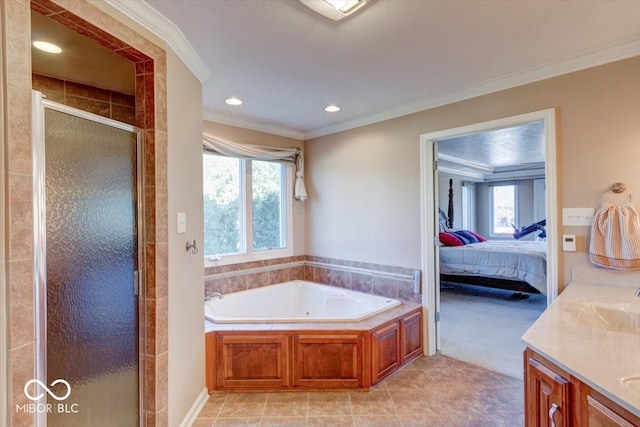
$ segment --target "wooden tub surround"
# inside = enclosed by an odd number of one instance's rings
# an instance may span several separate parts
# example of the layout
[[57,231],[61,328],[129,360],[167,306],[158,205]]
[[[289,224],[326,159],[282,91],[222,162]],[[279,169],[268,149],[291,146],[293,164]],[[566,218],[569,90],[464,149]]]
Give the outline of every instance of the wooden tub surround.
[[216,390],[234,391],[274,391],[356,389],[368,389],[423,353],[422,332],[422,306],[414,303],[405,303],[359,322],[343,323],[273,324],[216,324],[205,321],[206,381],[209,392]]

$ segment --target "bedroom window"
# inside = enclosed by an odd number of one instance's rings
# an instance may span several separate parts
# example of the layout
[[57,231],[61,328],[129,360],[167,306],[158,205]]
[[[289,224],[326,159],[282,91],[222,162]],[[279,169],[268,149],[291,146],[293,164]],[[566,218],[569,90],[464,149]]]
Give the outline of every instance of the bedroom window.
[[489,205],[491,210],[490,214],[491,224],[491,231],[490,235],[493,237],[503,237],[512,236],[514,232],[514,226],[517,222],[517,185],[513,184],[497,184],[490,187],[489,196],[490,194],[490,201]]
[[288,219],[291,218],[291,194],[292,166],[275,162],[241,159],[208,154],[203,154],[204,197],[204,256],[210,261],[221,261],[222,264],[272,258],[291,255],[291,230]]

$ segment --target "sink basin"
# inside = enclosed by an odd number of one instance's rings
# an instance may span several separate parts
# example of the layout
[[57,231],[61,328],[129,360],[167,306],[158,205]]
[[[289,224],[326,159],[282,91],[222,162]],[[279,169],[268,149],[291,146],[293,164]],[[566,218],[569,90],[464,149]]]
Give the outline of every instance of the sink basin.
[[586,326],[606,329],[610,331],[640,335],[640,304],[621,303],[587,299],[580,299],[572,301],[567,304],[566,309],[576,321]]
[[621,379],[622,384],[633,392],[638,395],[640,395],[640,376],[633,376],[629,377],[625,377]]

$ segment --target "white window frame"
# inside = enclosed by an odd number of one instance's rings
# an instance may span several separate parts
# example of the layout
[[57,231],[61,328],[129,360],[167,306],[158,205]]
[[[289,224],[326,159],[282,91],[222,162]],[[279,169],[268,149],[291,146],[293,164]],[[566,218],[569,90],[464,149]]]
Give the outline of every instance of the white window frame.
[[293,165],[280,162],[274,162],[282,165],[284,172],[281,184],[281,207],[283,214],[281,220],[281,233],[285,233],[285,247],[281,248],[256,250],[253,249],[253,220],[251,159],[240,159],[240,187],[241,206],[240,219],[243,225],[240,232],[240,252],[232,254],[211,255],[205,254],[205,267],[219,266],[293,256],[293,245]]
[[518,206],[519,204],[518,200],[519,196],[518,183],[516,182],[499,182],[501,183],[490,184],[489,189],[489,226],[488,228],[489,232],[489,236],[493,238],[513,238],[513,233],[498,233],[494,232],[494,188],[498,187],[513,186],[514,188],[514,216],[515,226],[518,226],[519,218]]

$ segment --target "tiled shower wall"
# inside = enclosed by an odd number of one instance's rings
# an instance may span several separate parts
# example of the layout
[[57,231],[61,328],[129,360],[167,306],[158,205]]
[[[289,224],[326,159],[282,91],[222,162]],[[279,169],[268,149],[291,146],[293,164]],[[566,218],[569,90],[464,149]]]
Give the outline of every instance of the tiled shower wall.
[[43,0],[13,0],[0,3],[4,55],[2,61],[4,75],[0,72],[5,88],[2,101],[6,119],[2,137],[5,166],[6,235],[4,240],[6,248],[5,259],[8,308],[8,373],[10,426],[32,426],[35,422],[34,414],[13,410],[15,406],[28,403],[23,391],[24,384],[34,377],[35,357],[33,272],[33,240],[25,237],[33,235],[31,124],[31,95],[32,83],[30,55],[24,53],[30,51],[30,13],[32,9],[100,43],[135,63],[136,90],[134,124],[144,130],[144,220],[145,292],[142,299],[144,307],[141,311],[141,329],[144,333],[144,405],[146,426],[166,426],[168,422],[168,354],[166,321],[168,309],[167,177],[166,52],[122,23],[105,14],[87,1]]
[[209,267],[205,269],[205,291],[215,291],[223,294],[275,284],[293,280],[305,280],[344,288],[356,291],[399,299],[405,301],[421,303],[421,294],[413,292],[415,270],[409,268],[302,255],[271,260],[243,263],[217,267]]
[[32,76],[32,89],[42,92],[47,99],[62,104],[95,114],[129,124],[135,125],[135,96],[55,78],[34,73]]

